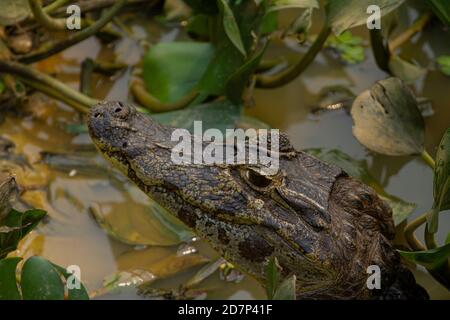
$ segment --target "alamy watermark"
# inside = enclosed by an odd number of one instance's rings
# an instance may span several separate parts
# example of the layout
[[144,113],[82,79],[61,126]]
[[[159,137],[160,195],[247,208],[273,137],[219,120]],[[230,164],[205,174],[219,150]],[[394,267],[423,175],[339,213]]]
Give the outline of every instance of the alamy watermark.
[[381,289],[381,270],[379,266],[377,265],[371,265],[367,267],[367,274],[371,275],[367,278],[366,284],[368,289],[371,290],[377,289]]
[[195,121],[193,136],[187,129],[175,129],[172,133],[171,142],[179,142],[172,148],[171,159],[173,163],[181,165],[190,164],[202,164],[207,165],[222,164],[237,165],[241,164],[258,165],[264,167],[263,174],[272,175],[277,174],[279,167],[279,129],[273,129],[269,130],[265,129],[255,130],[257,129],[227,129],[224,136],[221,130],[213,128],[203,132],[202,121]]
[[366,24],[368,29],[371,30],[377,29],[380,30],[381,28],[381,19],[382,15],[381,12],[381,8],[377,5],[371,5],[367,7],[367,11],[365,12],[370,15],[367,20]]

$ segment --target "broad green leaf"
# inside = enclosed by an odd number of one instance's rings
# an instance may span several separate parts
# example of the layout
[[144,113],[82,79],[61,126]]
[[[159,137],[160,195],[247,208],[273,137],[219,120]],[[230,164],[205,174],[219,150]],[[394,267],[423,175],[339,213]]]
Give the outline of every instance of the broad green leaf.
[[[81,279],[78,279],[80,287],[79,289],[75,288],[68,288],[70,287],[66,283],[66,287],[68,292],[68,300],[89,300],[89,296],[87,291],[83,284],[81,283]],[[67,283],[74,275],[70,273],[69,273],[62,267],[55,264],[52,264],[55,269],[60,273],[61,273],[66,280]]]
[[446,55],[444,56],[440,56],[437,60],[437,61],[439,68],[445,75],[450,76],[450,55]]
[[0,25],[6,26],[14,24],[19,22],[23,20],[28,17],[31,13],[28,3],[28,0],[0,0]]
[[450,2],[447,0],[427,0],[431,7],[432,7],[433,11],[440,19],[443,23],[449,26],[450,26]]
[[175,102],[181,99],[195,87],[203,75],[210,60],[214,52],[213,47],[209,44],[205,43],[187,42],[172,42],[170,43],[160,43],[154,46],[149,50],[144,59],[143,76],[147,89],[151,94],[162,102]]
[[10,252],[15,250],[20,240],[33,229],[34,229],[46,214],[45,211],[35,209],[27,211],[23,213],[12,209],[2,222],[2,224],[0,227],[0,259],[6,256]]
[[402,80],[406,83],[412,83],[426,74],[426,69],[423,68],[417,65],[402,59],[397,55],[391,55],[389,63],[389,69],[394,76]]
[[222,15],[223,22],[223,26],[226,34],[231,41],[244,57],[246,57],[247,53],[242,40],[240,31],[236,20],[233,12],[228,4],[228,0],[218,0],[220,7]]
[[223,132],[227,129],[233,129],[241,114],[241,106],[235,105],[225,101],[219,101],[211,103],[194,106],[181,110],[159,114],[151,116],[160,123],[173,127],[180,128],[185,128],[193,132],[194,125],[194,121],[202,121],[203,130],[211,128],[217,128]]
[[192,239],[194,235],[179,221],[174,218],[162,207],[155,202],[149,199],[149,205],[146,207],[135,208],[125,215],[119,210],[105,211],[99,204],[93,204],[90,208],[93,215],[100,226],[112,237],[124,243],[135,245],[168,246],[175,245]]
[[425,251],[417,251],[413,252],[403,251],[399,250],[400,254],[405,258],[411,261],[422,265],[428,269],[432,270],[437,269],[443,265],[443,264],[448,262],[448,258],[450,257],[450,243],[438,248]]
[[30,258],[24,263],[21,274],[21,284],[23,299],[26,300],[64,300],[64,285],[61,280],[60,275],[49,261],[41,257],[34,256]]
[[293,275],[284,280],[277,289],[273,297],[273,300],[296,300],[296,277],[297,276]]
[[21,298],[16,279],[16,272],[17,264],[23,259],[18,257],[10,258],[0,260],[0,300],[20,300]]
[[340,56],[342,60],[348,63],[353,64],[359,63],[364,61],[365,57],[363,43],[363,39],[359,37],[355,36],[349,31],[346,31],[341,34],[337,36],[330,36],[325,44],[329,47],[336,49]]
[[278,264],[277,258],[274,257],[270,259],[268,264],[266,268],[266,293],[269,300],[273,299],[277,289],[280,280],[279,279],[279,270],[280,268]]
[[450,208],[450,129],[447,129],[441,141],[436,154],[433,193],[434,196],[433,209],[428,217],[429,228],[430,232],[434,233],[437,232],[438,224],[438,216],[440,211],[449,210]]
[[341,168],[351,176],[359,180],[374,189],[382,199],[388,203],[393,212],[393,218],[395,225],[399,224],[409,216],[417,206],[415,204],[406,202],[401,199],[386,192],[384,190],[380,183],[371,175],[367,168],[367,165],[365,161],[359,161],[352,158],[344,152],[338,150],[308,149],[306,152],[318,158],[327,163],[335,165]]
[[304,8],[319,8],[319,2],[316,0],[274,0],[269,8],[268,7],[268,12],[287,9]]
[[367,21],[371,14],[367,13],[368,6],[377,5],[381,10],[381,15],[382,17],[388,14],[403,4],[404,0],[380,0],[376,1],[370,0],[328,0],[326,5],[327,17],[327,22],[332,28],[335,34],[339,34],[348,29],[362,25],[367,23]]
[[395,156],[421,154],[424,149],[424,120],[419,110],[417,100],[412,92],[402,81],[397,78],[390,78],[378,82],[369,90],[365,91],[356,98],[351,109],[351,114],[354,122],[353,131],[354,136],[365,146],[373,151],[383,154]]

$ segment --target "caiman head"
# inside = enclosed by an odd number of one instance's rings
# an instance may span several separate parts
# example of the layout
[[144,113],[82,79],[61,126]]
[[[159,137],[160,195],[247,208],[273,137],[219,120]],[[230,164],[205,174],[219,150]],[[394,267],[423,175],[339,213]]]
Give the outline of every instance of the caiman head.
[[[294,150],[285,135],[280,135],[278,172],[270,176],[264,175],[252,165],[229,165],[175,164],[171,159],[171,150],[178,142],[171,141],[172,128],[162,126],[147,116],[136,111],[134,107],[118,102],[104,102],[92,108],[88,118],[88,124],[90,135],[100,152],[147,194],[157,201],[213,246],[222,256],[264,284],[266,267],[271,257],[277,257],[284,276],[295,274],[297,279],[297,298],[317,299],[321,298],[340,299],[384,297],[404,298],[411,297],[422,297],[423,292],[409,272],[401,266],[398,255],[392,246],[391,240],[394,236],[394,227],[390,209],[371,188],[349,177],[339,167],[331,166],[307,154]],[[381,269],[381,289],[369,289],[367,285],[368,267],[375,265]]]

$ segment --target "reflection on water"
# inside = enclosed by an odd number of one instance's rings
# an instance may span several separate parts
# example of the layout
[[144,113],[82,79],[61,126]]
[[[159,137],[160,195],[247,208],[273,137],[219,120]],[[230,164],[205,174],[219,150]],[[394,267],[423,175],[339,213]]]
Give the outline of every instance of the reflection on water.
[[[87,135],[74,136],[66,132],[65,125],[80,121],[79,117],[65,106],[41,98],[31,102],[27,108],[31,115],[25,118],[11,116],[0,126],[0,134],[14,141],[17,153],[25,155],[32,168],[12,166],[20,184],[29,188],[23,198],[29,205],[45,209],[51,218],[21,243],[17,254],[27,256],[39,254],[61,265],[79,264],[83,281],[90,291],[100,289],[105,277],[119,271],[145,268],[160,278],[171,274],[172,267],[183,271],[177,276],[159,280],[158,287],[173,287],[191,277],[202,263],[172,265],[169,258],[178,252],[179,245],[139,247],[124,244],[111,238],[98,225],[90,211],[92,205],[98,205],[107,218],[124,220],[120,224],[127,230],[137,230],[141,222],[128,219],[130,212],[145,212],[150,204],[148,198],[124,179],[113,177],[105,162],[103,170],[91,172],[56,171],[41,162],[41,152],[76,152],[82,148],[90,149]],[[286,131],[297,148],[337,148],[357,159],[367,159],[371,174],[380,181],[387,191],[408,201],[417,203],[416,216],[428,209],[432,201],[432,171],[419,160],[411,157],[393,158],[370,153],[356,141],[351,132],[352,121],[346,111],[342,110],[311,115],[310,110],[320,102],[317,95],[324,86],[340,85],[348,87],[355,95],[386,75],[375,67],[371,54],[368,50],[366,62],[355,66],[345,66],[328,54],[322,53],[302,77],[282,89],[264,91],[258,90],[255,94],[256,106],[247,110],[248,114],[256,116],[274,127]],[[129,63],[136,63],[142,53],[134,40],[122,39],[115,51],[101,45],[94,37],[63,53],[39,64],[39,68],[46,72],[57,72],[59,79],[77,88],[79,65],[85,57],[108,60],[116,55]],[[444,131],[450,124],[450,109],[448,105],[448,91],[450,79],[432,70],[426,78],[415,85],[418,96],[432,97],[435,114],[427,119],[427,147],[430,153],[434,151]],[[259,299],[266,297],[263,290],[253,279],[247,277],[238,284],[220,280],[217,273],[202,283],[202,288],[208,289],[208,298]],[[444,43],[431,29],[406,50],[423,63],[433,62],[433,57],[450,51],[450,41]],[[129,69],[117,79],[109,80],[99,76],[94,79],[96,98],[127,100],[130,73]],[[173,38],[177,34],[148,22],[145,26],[134,26],[137,36],[146,35],[149,42]],[[450,299],[450,295],[423,271],[417,271],[417,277],[430,291],[433,297]],[[193,243],[202,259],[212,259],[217,256],[208,245],[200,241]],[[164,244],[163,237],[157,229],[161,222],[151,217],[145,223],[154,224],[151,239]],[[276,55],[287,51],[278,44],[271,47],[271,54]],[[442,215],[442,230],[449,229],[450,217]],[[115,298],[138,298],[134,292],[125,292]],[[96,154],[87,152],[86,159],[102,162]],[[438,235],[441,242],[446,235],[442,233]],[[128,237],[143,240],[136,234]]]

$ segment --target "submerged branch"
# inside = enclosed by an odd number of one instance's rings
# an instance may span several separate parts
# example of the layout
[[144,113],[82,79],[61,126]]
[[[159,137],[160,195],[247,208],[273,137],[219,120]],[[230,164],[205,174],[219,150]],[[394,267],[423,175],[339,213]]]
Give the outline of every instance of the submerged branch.
[[173,103],[163,103],[156,98],[147,91],[141,81],[135,80],[131,86],[131,91],[134,96],[137,100],[140,103],[151,111],[156,113],[163,112],[171,111],[184,108],[189,105],[192,101],[196,99],[199,94],[197,90],[193,90],[184,97],[178,101]]
[[331,28],[327,25],[325,25],[315,41],[306,54],[302,58],[298,63],[284,70],[277,74],[268,76],[261,75],[257,77],[256,83],[256,87],[263,88],[276,88],[287,84],[298,77],[302,73],[306,70],[309,65],[313,62],[315,58],[322,48],[325,42],[328,38],[331,33]]
[[112,20],[115,16],[127,2],[127,0],[118,0],[117,3],[101,16],[101,18],[92,25],[59,42],[54,42],[44,45],[38,50],[26,55],[19,56],[18,61],[26,63],[32,63],[46,58],[50,56],[60,52],[70,47],[75,44],[80,42],[88,38],[96,33],[105,26],[108,22]]
[[[57,98],[64,97],[71,101],[73,101],[84,107],[83,112],[98,102],[98,101],[87,96],[73,89],[61,82],[48,75],[45,74],[28,66],[15,62],[0,60],[0,72],[8,73],[16,75],[31,83],[35,87],[39,90],[42,88],[51,88],[52,91],[49,90],[43,91]],[[37,88],[38,85],[41,88]]]

